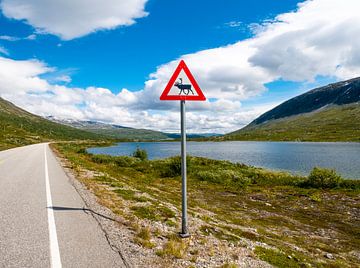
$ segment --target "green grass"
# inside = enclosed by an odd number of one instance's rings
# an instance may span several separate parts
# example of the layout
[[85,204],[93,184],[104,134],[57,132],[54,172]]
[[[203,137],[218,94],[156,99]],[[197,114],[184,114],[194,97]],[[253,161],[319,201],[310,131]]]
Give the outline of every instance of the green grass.
[[169,240],[165,244],[163,247],[163,249],[156,252],[157,255],[160,256],[167,256],[174,257],[179,259],[183,257],[186,252],[186,250],[188,246],[185,241],[176,236],[171,236]]
[[360,142],[360,103],[354,103],[352,104],[337,106],[330,106],[314,112],[273,120],[257,125],[250,125],[244,128],[215,139],[220,140],[244,140],[279,141],[347,141]]
[[[294,176],[281,172],[274,172],[241,164],[195,157],[188,157],[188,197],[189,215],[203,221],[199,228],[191,231],[207,237],[211,236],[230,243],[242,243],[243,239],[268,244],[275,251],[257,250],[258,256],[265,259],[268,255],[274,255],[276,260],[291,265],[305,263],[321,267],[322,263],[336,267],[352,267],[360,261],[351,252],[358,249],[360,242],[360,233],[358,213],[360,206],[360,181],[340,179],[333,171],[318,169],[309,176]],[[179,157],[150,161],[129,157],[96,156],[85,153],[84,148],[97,145],[95,144],[56,144],[56,147],[70,162],[75,171],[84,168],[105,174],[82,181],[91,189],[102,186],[106,187],[96,196],[100,198],[113,195],[121,198],[129,203],[130,212],[134,217],[178,227],[180,222],[181,194],[181,177],[179,171]],[[184,256],[176,252],[182,251],[174,241],[158,252],[162,256]],[[337,260],[330,260],[323,257],[327,253],[333,253]],[[141,193],[148,199],[139,203],[136,199]],[[335,266],[339,263],[343,266]],[[297,249],[301,249],[301,253]]]
[[275,266],[275,267],[284,268],[289,268],[306,267],[305,263],[303,263],[297,259],[297,258],[290,255],[287,255],[282,252],[276,250],[264,248],[257,246],[255,250],[255,254],[262,260],[263,260]]

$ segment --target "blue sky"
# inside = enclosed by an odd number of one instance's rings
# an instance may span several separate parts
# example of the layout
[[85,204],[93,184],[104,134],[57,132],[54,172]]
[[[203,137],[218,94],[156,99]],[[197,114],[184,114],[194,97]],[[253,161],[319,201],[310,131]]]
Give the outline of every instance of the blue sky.
[[[177,106],[173,103],[160,103],[155,99],[180,58],[186,59],[211,103],[189,105],[194,120],[202,123],[190,125],[192,132],[210,131],[223,133],[242,127],[264,111],[285,100],[311,88],[356,75],[357,67],[348,63],[358,55],[350,54],[344,61],[344,56],[325,54],[330,45],[321,41],[327,40],[328,36],[340,34],[336,27],[344,21],[345,16],[352,17],[347,10],[339,9],[337,14],[339,18],[332,21],[333,27],[329,33],[327,18],[342,1],[330,0],[298,1],[292,0],[270,1],[264,0],[242,1],[235,0],[217,1],[115,0],[93,1],[91,8],[82,0],[64,1],[51,7],[45,0],[3,0],[0,5],[2,13],[0,17],[0,57],[4,58],[0,70],[8,80],[0,81],[9,84],[0,89],[0,95],[37,114],[88,120],[97,120],[130,126],[175,131],[177,127]],[[11,92],[10,78],[22,75],[29,80],[28,87],[21,84],[19,92]],[[303,30],[298,36],[299,29],[316,32],[324,27],[324,39],[314,41],[314,36]],[[349,1],[349,11],[358,6],[357,1]],[[46,103],[52,103],[60,108],[52,110]],[[336,44],[333,49],[344,48],[346,44]],[[232,118],[225,123],[221,123],[236,112],[236,118]],[[16,71],[10,74],[10,64]],[[314,19],[314,12],[320,16]],[[320,51],[310,51],[314,47]],[[96,113],[90,109],[100,109]],[[115,113],[118,118],[110,118]],[[174,124],[166,124],[170,119]]]
[[[14,59],[21,59],[36,58],[46,61],[49,65],[70,73],[72,78],[71,86],[84,87],[91,85],[108,88],[115,92],[123,88],[131,90],[138,90],[142,88],[149,74],[155,71],[156,67],[186,54],[234,43],[251,36],[248,26],[252,23],[257,23],[274,17],[278,14],[293,10],[300,1],[294,0],[268,1],[249,1],[227,0],[221,5],[216,1],[199,0],[195,1],[181,1],[150,0],[144,8],[150,14],[146,17],[140,19],[130,27],[121,27],[114,30],[102,31],[80,38],[64,42],[55,36],[47,35],[38,35],[36,40],[30,42],[26,40],[18,42],[7,42],[3,40],[0,43],[8,49]],[[0,21],[1,29],[0,35],[23,37],[33,34],[35,28],[20,21],[8,19],[3,14]],[[232,22],[236,24],[232,27],[228,24]]]

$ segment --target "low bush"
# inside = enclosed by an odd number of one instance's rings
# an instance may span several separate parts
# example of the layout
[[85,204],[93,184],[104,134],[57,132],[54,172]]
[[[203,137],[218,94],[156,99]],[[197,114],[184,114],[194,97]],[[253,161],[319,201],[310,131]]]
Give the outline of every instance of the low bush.
[[337,174],[335,170],[327,169],[323,168],[315,167],[311,172],[307,179],[304,183],[305,186],[316,188],[329,189],[339,187],[343,181],[343,180],[340,175]]
[[341,181],[340,180],[339,187],[341,188],[355,190],[360,190],[360,180],[355,180],[345,179]]
[[114,162],[117,166],[122,167],[129,167],[133,166],[136,163],[140,161],[139,158],[137,158],[126,156],[117,156],[119,157],[114,157]]
[[[176,177],[181,176],[181,157],[179,156],[175,156],[177,157],[172,157],[168,159],[166,159],[161,171],[161,176],[164,177]],[[191,157],[187,157],[187,173],[190,173],[190,171],[192,164],[192,159]]]
[[237,188],[241,188],[245,187],[251,183],[251,180],[247,177],[242,174],[242,173],[227,169],[220,169],[218,170],[207,170],[209,171],[204,170],[196,172],[194,175],[198,180],[202,181],[206,181],[214,183],[223,185],[229,187]]
[[91,161],[95,163],[101,164],[105,164],[108,163],[113,162],[114,158],[112,156],[104,155],[92,155],[91,157]]
[[88,153],[85,148],[80,148],[77,152],[77,153],[82,154],[88,154]]
[[139,148],[138,148],[134,151],[133,156],[134,157],[140,159],[143,161],[148,159],[148,156],[147,151]]

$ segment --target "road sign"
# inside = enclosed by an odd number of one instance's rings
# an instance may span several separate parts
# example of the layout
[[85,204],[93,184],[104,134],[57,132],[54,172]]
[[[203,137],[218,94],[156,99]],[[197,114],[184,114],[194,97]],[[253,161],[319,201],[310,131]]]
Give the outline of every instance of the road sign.
[[160,97],[160,100],[178,100],[199,101],[205,101],[206,99],[198,84],[187,66],[183,60],[181,60],[175,71],[171,77],[165,89]]
[[160,100],[180,100],[181,126],[181,164],[182,186],[182,228],[180,233],[180,237],[185,238],[190,236],[188,231],[187,218],[187,177],[186,150],[186,129],[185,106],[185,100],[198,101],[202,101],[206,100],[206,99],[200,88],[197,83],[187,66],[183,60],[181,60],[173,75],[171,77],[165,89],[160,97]]

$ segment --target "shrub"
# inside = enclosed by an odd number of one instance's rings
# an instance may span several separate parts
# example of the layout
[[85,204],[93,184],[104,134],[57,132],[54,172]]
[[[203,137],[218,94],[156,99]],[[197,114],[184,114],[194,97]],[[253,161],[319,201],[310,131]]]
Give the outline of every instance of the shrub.
[[113,161],[113,158],[111,156],[105,155],[92,155],[91,158],[92,162],[100,164],[109,163]]
[[133,165],[140,160],[138,159],[140,158],[136,158],[127,156],[120,156],[115,158],[114,157],[114,162],[115,162],[117,166],[122,167],[129,167]]
[[85,148],[82,148],[78,150],[77,153],[82,154],[88,154],[88,153]]
[[173,158],[172,158],[169,164],[169,169],[171,174],[172,172],[173,176],[180,176],[181,174],[181,157],[175,157]]
[[166,168],[163,170],[162,175],[165,177],[176,177],[181,175],[181,157],[177,156],[175,157],[170,158]]
[[360,190],[360,180],[355,180],[345,179],[341,181],[339,185],[340,189],[341,188],[356,190]]
[[138,148],[134,151],[133,156],[134,157],[140,159],[143,161],[148,159],[148,156],[147,151],[139,148]]
[[[161,172],[161,176],[164,177],[174,177],[181,176],[181,158],[180,156],[176,156],[171,158],[167,161],[165,166],[162,168]],[[187,157],[187,167],[188,173],[190,173],[189,169],[191,166],[191,158],[189,157]]]
[[336,173],[335,170],[328,169],[315,167],[311,172],[308,178],[305,182],[305,185],[316,188],[325,188],[323,189],[335,188],[339,186],[342,181],[342,180],[341,176]]
[[251,183],[251,180],[240,173],[232,170],[222,169],[218,170],[208,171],[200,171],[195,174],[196,178],[199,180],[203,181],[207,181],[218,184],[224,185],[229,187],[240,188],[246,187],[247,185]]

